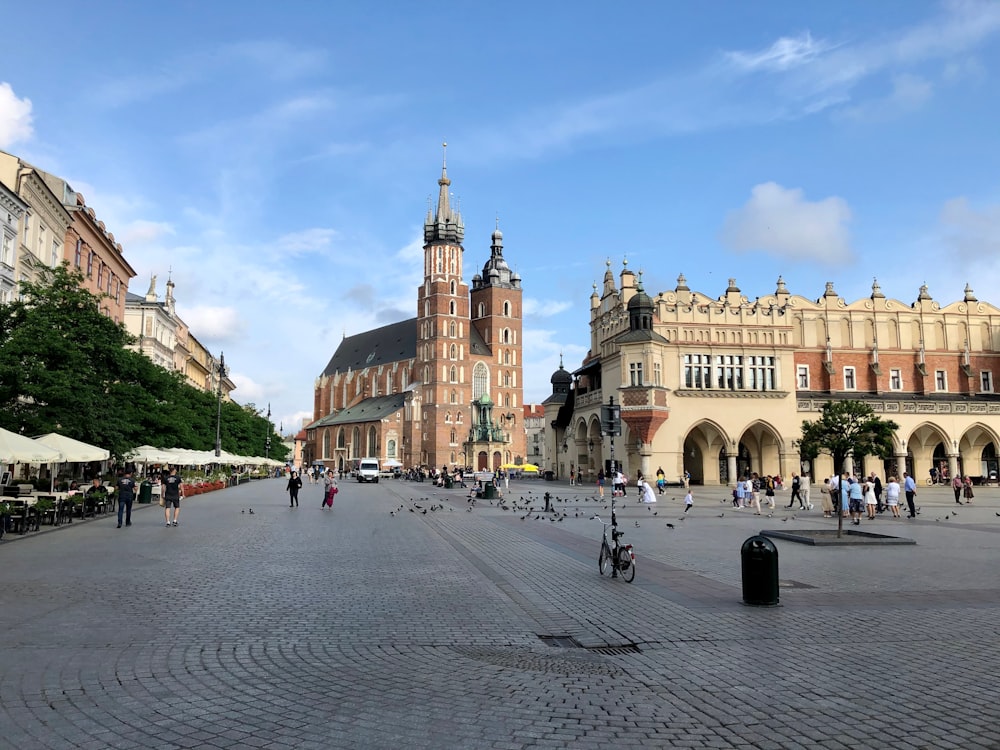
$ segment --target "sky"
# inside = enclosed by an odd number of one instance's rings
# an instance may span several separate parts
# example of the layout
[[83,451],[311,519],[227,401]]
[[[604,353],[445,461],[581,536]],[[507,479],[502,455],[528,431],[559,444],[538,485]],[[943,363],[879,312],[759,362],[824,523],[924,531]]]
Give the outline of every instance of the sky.
[[524,294],[524,396],[527,403],[545,400],[561,356],[572,371],[589,349],[589,296],[610,261],[617,278],[625,260],[651,294],[674,288],[681,272],[693,291],[719,298],[732,277],[749,299],[773,293],[780,274],[792,293],[818,299],[829,280],[848,302],[870,295],[874,277],[886,295],[911,304],[923,282],[942,305],[961,299],[967,282],[981,299],[1000,304],[1000,1],[845,0],[830,2],[715,0],[709,3],[568,1],[485,3],[164,2],[50,1],[22,5],[0,48],[0,147],[68,180],[115,235],[138,274],[129,290],[144,295],[151,274],[174,280],[177,311],[198,338],[231,366],[235,400],[267,409],[287,434],[312,420],[313,385],[343,337],[414,316],[422,268],[422,223],[441,170],[442,143],[447,141],[448,173],[466,224],[464,274],[466,282],[485,264],[497,220],[504,234],[504,258],[522,275]]

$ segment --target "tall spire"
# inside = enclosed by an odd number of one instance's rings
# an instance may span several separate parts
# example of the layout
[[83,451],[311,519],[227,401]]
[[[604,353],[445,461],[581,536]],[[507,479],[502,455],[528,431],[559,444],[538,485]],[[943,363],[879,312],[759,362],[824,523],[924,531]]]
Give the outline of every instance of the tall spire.
[[450,194],[449,189],[451,182],[447,175],[446,153],[447,143],[443,144],[442,172],[439,181],[439,194],[436,209],[432,217],[430,210],[425,221],[425,243],[438,242],[461,243],[464,237],[464,227],[459,210],[453,211],[450,206]]

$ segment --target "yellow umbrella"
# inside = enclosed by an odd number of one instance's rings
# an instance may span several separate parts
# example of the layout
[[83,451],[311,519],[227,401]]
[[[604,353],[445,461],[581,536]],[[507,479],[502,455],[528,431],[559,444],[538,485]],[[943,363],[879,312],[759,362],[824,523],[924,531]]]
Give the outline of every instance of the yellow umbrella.
[[535,465],[531,464],[524,464],[519,467],[522,471],[531,472],[535,472],[539,471],[539,467]]

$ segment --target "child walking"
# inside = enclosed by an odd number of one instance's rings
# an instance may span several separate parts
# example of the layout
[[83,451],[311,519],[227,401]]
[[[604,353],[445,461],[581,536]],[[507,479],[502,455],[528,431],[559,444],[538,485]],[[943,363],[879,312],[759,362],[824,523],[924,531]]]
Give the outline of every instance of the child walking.
[[689,487],[686,494],[684,499],[685,507],[684,512],[687,513],[693,506],[693,498],[691,489]]

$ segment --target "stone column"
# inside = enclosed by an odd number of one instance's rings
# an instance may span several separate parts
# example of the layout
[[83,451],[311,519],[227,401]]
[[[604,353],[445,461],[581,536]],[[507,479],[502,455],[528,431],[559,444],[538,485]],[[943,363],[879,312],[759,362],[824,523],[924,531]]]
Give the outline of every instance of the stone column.
[[727,452],[726,456],[727,462],[728,481],[730,487],[734,487],[737,480],[737,453]]
[[[903,474],[906,469],[906,465],[907,453],[896,453],[894,457],[896,465],[896,478],[902,487],[903,481]],[[916,482],[916,477],[914,477],[914,478]]]
[[950,479],[953,478],[959,474],[958,453],[951,453],[947,455],[948,461]]

